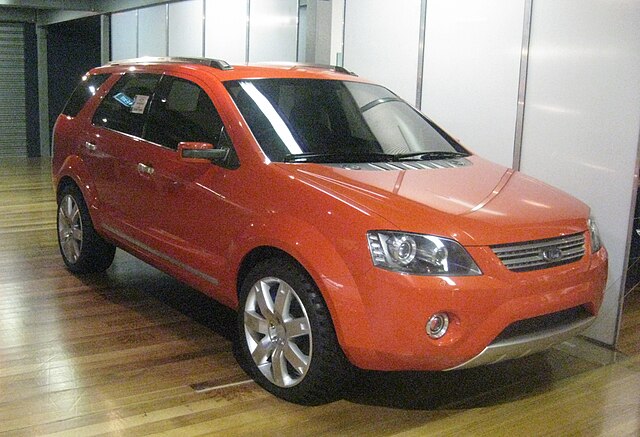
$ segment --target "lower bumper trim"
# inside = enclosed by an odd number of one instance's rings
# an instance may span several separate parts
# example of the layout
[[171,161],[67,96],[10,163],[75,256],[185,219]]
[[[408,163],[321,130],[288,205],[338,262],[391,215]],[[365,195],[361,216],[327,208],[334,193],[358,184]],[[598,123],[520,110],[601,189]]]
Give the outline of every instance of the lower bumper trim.
[[590,316],[562,325],[538,332],[513,337],[506,339],[498,339],[486,347],[482,352],[466,362],[457,366],[447,369],[445,371],[454,370],[465,369],[483,365],[494,364],[503,361],[523,357],[549,348],[577,335],[591,325],[595,320],[596,316]]

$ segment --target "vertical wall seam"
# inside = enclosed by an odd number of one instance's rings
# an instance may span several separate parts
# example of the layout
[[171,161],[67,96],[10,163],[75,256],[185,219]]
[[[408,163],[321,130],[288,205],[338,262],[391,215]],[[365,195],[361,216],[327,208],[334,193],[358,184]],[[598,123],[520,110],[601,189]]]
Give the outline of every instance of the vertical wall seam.
[[512,169],[519,170],[521,165],[522,149],[524,125],[525,107],[529,57],[529,52],[531,36],[532,14],[533,0],[525,0],[523,24],[523,32],[521,48],[519,79],[516,120]]
[[165,5],[165,56],[169,56],[169,3],[168,3],[166,4]]
[[45,157],[51,156],[51,138],[49,130],[49,122],[48,73],[47,44],[48,32],[46,26],[36,24],[38,75],[38,94],[40,97],[38,102],[39,106],[40,147],[40,156]]
[[201,22],[202,26],[202,46],[201,55],[204,59],[205,56],[206,50],[206,0],[202,0],[202,18]]
[[139,42],[140,32],[139,13],[139,9],[135,9],[136,23],[136,58],[140,56],[139,51]]
[[102,14],[100,17],[100,33],[101,43],[100,47],[101,53],[101,64],[103,65],[108,63],[111,59],[111,18],[110,14]]
[[246,28],[246,33],[245,56],[245,62],[249,64],[250,58],[250,32],[251,10],[251,0],[246,0],[247,1],[247,5]]
[[169,28],[170,22],[169,3],[165,4],[165,41],[166,39],[165,46],[165,52],[166,56],[169,56],[170,43],[169,42],[170,35]]
[[[342,42],[341,53],[342,53],[340,65],[337,66],[345,67],[344,66],[345,54],[345,50],[346,28],[346,23],[347,1],[349,0],[345,0],[344,2],[343,9],[343,21],[342,26],[343,24],[342,35]],[[338,62],[335,63],[338,64]]]
[[421,109],[422,101],[424,71],[426,32],[427,0],[421,0],[420,24],[419,37],[418,62],[416,92],[416,108]]
[[[297,13],[296,34],[296,62],[299,62],[300,46],[299,48],[300,32],[300,1],[298,0],[297,3]],[[306,51],[306,46],[305,48],[305,53]]]

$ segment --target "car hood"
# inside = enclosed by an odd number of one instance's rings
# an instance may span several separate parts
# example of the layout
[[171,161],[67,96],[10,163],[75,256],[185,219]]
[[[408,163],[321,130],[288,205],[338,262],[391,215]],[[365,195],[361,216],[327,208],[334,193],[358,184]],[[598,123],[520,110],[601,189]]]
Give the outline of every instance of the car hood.
[[414,162],[385,164],[355,164],[335,165],[313,164],[282,164],[290,175],[334,198],[355,204],[361,209],[381,217],[398,229],[410,232],[428,233],[453,238],[467,245],[489,245],[556,237],[585,231],[590,208],[566,193],[520,173],[477,157],[471,156],[451,163],[446,161],[427,163],[431,168]]

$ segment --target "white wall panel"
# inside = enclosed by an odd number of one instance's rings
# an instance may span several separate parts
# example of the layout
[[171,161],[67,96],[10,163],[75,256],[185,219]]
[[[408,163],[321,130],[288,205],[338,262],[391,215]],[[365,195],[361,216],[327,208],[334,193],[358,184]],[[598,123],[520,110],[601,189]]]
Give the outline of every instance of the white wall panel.
[[348,69],[388,87],[410,103],[415,105],[418,63],[421,0],[346,0],[344,43],[344,66]]
[[249,58],[250,62],[267,62],[271,61],[282,62],[295,62],[297,51],[297,32],[298,0],[252,0],[250,7],[250,39]]
[[589,333],[592,337],[609,344],[614,342],[620,297],[623,289],[622,279],[629,223],[640,127],[640,3],[634,0],[537,0],[533,4],[532,27],[521,168],[524,172],[566,190],[589,204],[597,220],[610,256],[609,285],[599,319]]
[[138,10],[138,24],[139,28],[138,37],[138,56],[167,56],[167,5],[159,5],[152,7],[144,8]]
[[189,0],[169,4],[169,56],[199,57],[203,57],[203,0]]
[[117,60],[128,59],[137,57],[137,10],[111,14],[111,60]]
[[205,56],[225,60],[230,63],[245,63],[246,59],[246,50],[248,10],[247,0],[206,0],[205,39]]
[[508,167],[512,167],[517,107],[520,58],[523,32],[524,0],[428,0],[427,13],[422,103],[422,110],[451,134],[481,156]]

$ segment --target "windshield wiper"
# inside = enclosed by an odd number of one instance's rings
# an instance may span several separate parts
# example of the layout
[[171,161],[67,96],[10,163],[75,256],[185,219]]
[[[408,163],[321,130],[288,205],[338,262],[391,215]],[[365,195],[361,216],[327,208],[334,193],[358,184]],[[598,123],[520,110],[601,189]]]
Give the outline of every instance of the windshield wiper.
[[425,160],[449,159],[469,156],[468,153],[453,151],[426,151],[421,152],[417,152],[397,154],[393,156],[393,161],[412,160],[412,159]]
[[310,152],[298,154],[289,154],[284,157],[283,161],[289,163],[354,163],[377,162],[390,162],[408,160],[426,160],[449,159],[469,156],[468,153],[452,151],[427,151],[396,154],[395,155],[378,152],[352,152],[347,151],[343,152],[327,153]]
[[291,163],[302,163],[306,162],[315,163],[354,163],[377,162],[388,162],[394,160],[394,155],[376,152],[353,152],[331,153],[325,153],[307,152],[309,153],[293,154],[289,154],[284,157],[284,162]]

